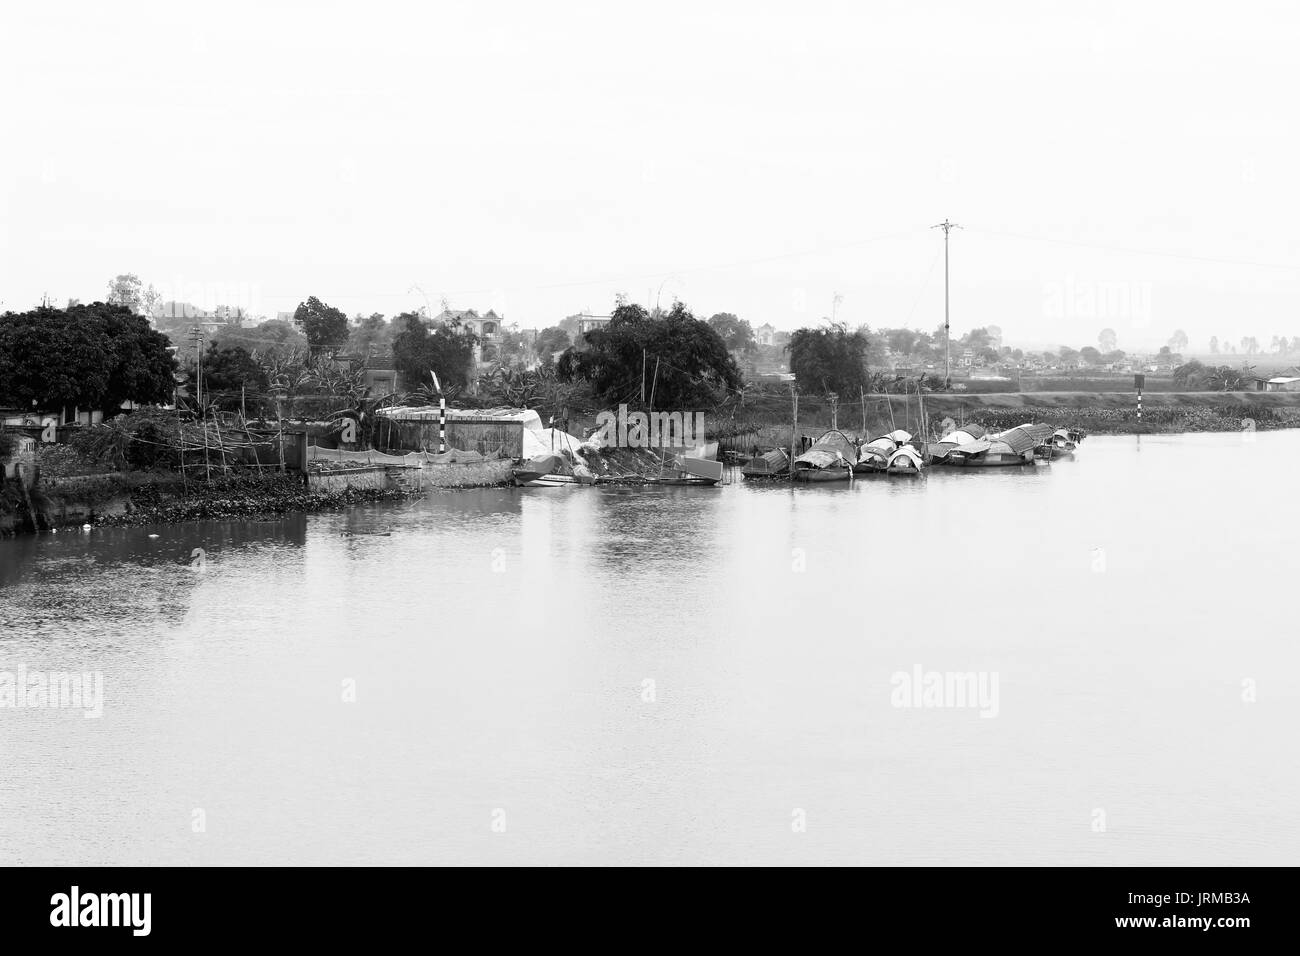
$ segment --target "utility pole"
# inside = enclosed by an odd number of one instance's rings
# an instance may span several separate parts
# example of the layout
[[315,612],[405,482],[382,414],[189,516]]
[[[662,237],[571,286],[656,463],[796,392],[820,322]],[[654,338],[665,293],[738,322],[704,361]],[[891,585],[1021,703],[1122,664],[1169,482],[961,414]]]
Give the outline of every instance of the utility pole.
[[930,228],[942,228],[944,233],[945,285],[945,321],[944,325],[945,337],[945,387],[950,386],[950,345],[949,296],[949,259],[948,252],[949,246],[948,239],[950,230],[963,227],[946,220],[942,223],[934,225]]

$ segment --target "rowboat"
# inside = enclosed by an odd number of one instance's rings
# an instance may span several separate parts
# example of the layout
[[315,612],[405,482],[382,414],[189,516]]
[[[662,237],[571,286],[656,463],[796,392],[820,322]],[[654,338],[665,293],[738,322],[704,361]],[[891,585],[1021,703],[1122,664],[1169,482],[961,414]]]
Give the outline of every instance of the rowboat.
[[512,469],[512,477],[515,484],[524,487],[561,487],[577,485],[591,482],[590,476],[574,474],[575,468],[569,465],[561,455],[547,454],[537,456]]

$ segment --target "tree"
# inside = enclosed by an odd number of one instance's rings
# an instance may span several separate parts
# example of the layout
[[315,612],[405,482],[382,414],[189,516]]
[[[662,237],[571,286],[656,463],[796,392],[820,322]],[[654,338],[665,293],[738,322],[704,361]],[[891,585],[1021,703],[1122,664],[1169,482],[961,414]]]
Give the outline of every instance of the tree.
[[390,349],[396,331],[381,313],[372,313],[369,317],[364,317],[350,333],[348,341],[351,351],[361,355],[367,355],[384,352]]
[[570,347],[572,343],[569,333],[560,327],[549,327],[539,332],[534,343],[534,348],[543,364],[552,364],[554,354],[562,352]]
[[899,356],[907,356],[916,351],[921,339],[921,334],[914,329],[900,328],[896,329],[885,329],[879,330],[879,334],[885,341],[892,353]]
[[1101,364],[1102,355],[1098,349],[1091,346],[1085,346],[1080,351],[1080,356],[1083,362],[1088,365],[1093,366]]
[[960,344],[965,347],[977,352],[983,348],[993,345],[993,337],[987,328],[982,327],[971,330],[960,340]]
[[708,323],[695,317],[682,302],[675,302],[670,310],[654,318],[642,306],[621,302],[614,310],[610,323],[585,335],[586,348],[565,350],[556,366],[560,381],[586,380],[601,399],[615,405],[640,396],[643,388],[648,400],[653,393],[656,408],[686,410],[719,402],[727,389],[738,389],[742,383],[740,372],[721,337]]
[[787,348],[790,355],[790,367],[802,389],[824,394],[832,391],[846,397],[857,394],[867,386],[868,380],[866,359],[869,346],[868,335],[861,329],[850,332],[845,323],[839,322],[818,329],[802,328],[795,331]]
[[1217,336],[1211,336],[1209,343],[1209,347],[1211,354],[1219,354],[1219,341]]
[[262,392],[268,385],[265,371],[248,351],[238,346],[219,349],[217,341],[211,341],[202,358],[202,371],[205,394],[212,392],[227,392],[233,395],[243,391]]
[[[139,277],[134,274],[124,274],[116,276],[108,285],[107,304],[122,306],[139,315],[151,315],[161,300],[161,296],[152,285],[145,287]],[[74,300],[69,300],[70,307]]]
[[718,313],[707,319],[708,323],[721,338],[728,350],[749,353],[756,351],[757,345],[753,330],[749,322],[741,319],[731,313]]
[[1059,357],[1062,363],[1068,364],[1077,362],[1080,357],[1080,351],[1064,346],[1059,351]]
[[333,351],[341,348],[346,343],[348,335],[348,321],[345,313],[312,296],[297,306],[293,319],[294,323],[306,336],[309,347],[314,351]]
[[394,366],[405,378],[408,388],[431,384],[430,371],[435,372],[444,390],[454,386],[465,387],[478,336],[462,328],[458,322],[441,324],[432,330],[423,322],[419,313],[407,312],[393,318],[393,324],[398,330],[393,340]]
[[1114,351],[1117,345],[1117,336],[1115,330],[1111,328],[1103,328],[1098,335],[1098,343],[1101,352],[1106,353]]
[[1188,343],[1188,338],[1185,332],[1177,328],[1169,340],[1168,343],[1173,353],[1181,353],[1186,347]]
[[150,328],[148,321],[125,306],[99,302],[65,309],[41,308],[23,314],[9,313],[0,318],[0,401],[25,408],[54,409],[72,406],[112,413],[128,400],[143,404],[168,402],[173,394],[175,365],[166,337]]
[[1175,368],[1172,375],[1174,384],[1182,388],[1195,389],[1200,386],[1208,370],[1202,363],[1194,359]]
[[[263,322],[251,329],[231,325],[219,329],[215,339],[221,348],[241,348],[254,355],[264,355],[273,351],[284,354],[307,350],[307,340],[290,322],[277,319]],[[184,345],[189,340],[181,334],[172,340],[175,345]]]

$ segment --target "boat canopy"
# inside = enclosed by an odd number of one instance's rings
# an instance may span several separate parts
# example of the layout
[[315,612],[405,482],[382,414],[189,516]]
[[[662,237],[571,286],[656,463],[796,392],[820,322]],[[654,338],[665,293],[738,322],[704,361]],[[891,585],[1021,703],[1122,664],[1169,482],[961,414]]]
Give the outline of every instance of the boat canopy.
[[1022,453],[1030,450],[1044,443],[1050,436],[1050,426],[1029,424],[1016,427],[990,437],[994,440],[1004,442],[1016,453]]
[[901,447],[891,455],[888,461],[888,468],[893,469],[908,468],[920,471],[924,461],[918,451],[909,445]]
[[840,461],[850,464],[857,460],[857,451],[853,443],[839,430],[832,430],[825,433],[805,452],[795,459],[796,467],[812,468],[817,469],[835,466]]

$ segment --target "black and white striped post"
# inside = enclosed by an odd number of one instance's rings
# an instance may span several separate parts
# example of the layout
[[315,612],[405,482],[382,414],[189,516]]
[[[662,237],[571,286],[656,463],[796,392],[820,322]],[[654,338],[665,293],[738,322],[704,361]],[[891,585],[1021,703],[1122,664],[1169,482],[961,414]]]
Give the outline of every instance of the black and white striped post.
[[1135,386],[1137,393],[1137,420],[1140,425],[1142,419],[1142,392],[1144,385],[1144,374],[1135,374]]
[[446,407],[445,396],[442,392],[436,373],[431,370],[430,374],[435,388],[439,396],[439,445],[438,452],[440,455],[446,453]]

